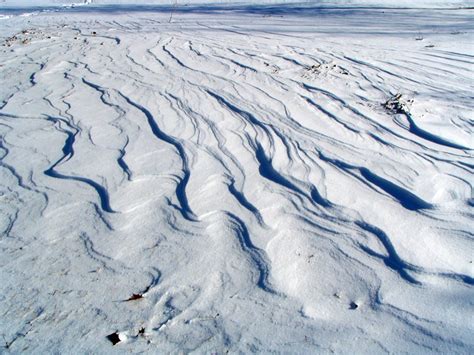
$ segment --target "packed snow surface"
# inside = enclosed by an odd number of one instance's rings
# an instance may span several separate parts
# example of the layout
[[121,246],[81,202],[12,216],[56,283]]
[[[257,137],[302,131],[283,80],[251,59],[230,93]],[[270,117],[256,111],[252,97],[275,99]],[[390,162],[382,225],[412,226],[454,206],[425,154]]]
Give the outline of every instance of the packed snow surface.
[[465,7],[474,6],[474,0],[377,0],[261,0],[257,1],[247,0],[0,0],[0,6],[40,6],[51,5],[55,6],[72,5],[115,5],[119,4],[138,5],[181,5],[179,6],[206,4],[223,4],[227,5],[244,4],[306,4],[314,6],[352,6],[407,7],[411,8],[420,7],[428,8],[439,7]]
[[0,329],[2,353],[159,353],[196,351],[200,353],[255,352],[313,353],[473,353],[473,168],[473,44],[472,9],[431,10],[364,8],[320,8],[307,6],[152,7],[86,7],[49,11],[1,10],[0,165]]

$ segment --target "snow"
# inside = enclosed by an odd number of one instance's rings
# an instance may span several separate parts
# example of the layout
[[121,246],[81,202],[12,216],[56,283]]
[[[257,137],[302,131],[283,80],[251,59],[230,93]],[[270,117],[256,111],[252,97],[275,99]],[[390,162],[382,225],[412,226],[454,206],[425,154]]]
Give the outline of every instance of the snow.
[[176,3],[180,5],[220,4],[232,5],[239,4],[252,4],[256,5],[273,4],[303,4],[315,6],[328,6],[332,7],[337,6],[366,6],[389,7],[427,8],[446,7],[465,7],[474,6],[474,0],[400,0],[396,1],[390,0],[261,0],[257,1],[239,0],[143,0],[3,0],[0,4],[0,6],[41,6],[52,5],[56,6],[67,5],[115,5],[119,4],[124,5],[173,5]]
[[471,9],[414,9],[305,5],[258,6],[229,4],[221,6],[140,7],[83,6],[78,8],[1,9],[0,168],[0,332],[4,353],[225,352],[330,353],[473,353],[473,167],[472,74],[474,57]]

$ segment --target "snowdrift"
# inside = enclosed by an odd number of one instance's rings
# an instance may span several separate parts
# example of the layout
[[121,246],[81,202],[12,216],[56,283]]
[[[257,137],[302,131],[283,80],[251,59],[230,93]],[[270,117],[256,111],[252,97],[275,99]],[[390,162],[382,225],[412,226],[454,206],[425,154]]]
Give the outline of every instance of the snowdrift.
[[473,175],[474,170],[472,10],[464,9],[405,9],[304,6],[247,7],[138,7],[134,6],[4,10],[0,30],[0,353],[309,353],[427,353],[474,354],[472,303],[474,294]]
[[84,4],[101,5],[111,5],[116,4],[125,5],[172,5],[176,4],[181,5],[218,4],[232,5],[255,4],[253,5],[278,4],[308,4],[320,6],[366,6],[389,7],[425,8],[442,7],[469,7],[474,6],[474,0],[419,0],[415,1],[411,0],[314,0],[305,1],[297,0],[272,0],[250,1],[228,0],[177,0],[179,1],[171,0],[87,0],[83,1],[73,0],[3,0],[0,4],[0,6],[28,6],[67,5],[73,4],[80,5]]

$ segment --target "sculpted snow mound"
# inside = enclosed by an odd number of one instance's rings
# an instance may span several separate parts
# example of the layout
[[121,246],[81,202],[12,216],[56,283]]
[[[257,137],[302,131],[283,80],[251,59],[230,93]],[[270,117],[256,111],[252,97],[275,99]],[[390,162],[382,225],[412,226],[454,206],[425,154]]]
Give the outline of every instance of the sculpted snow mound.
[[311,0],[262,0],[256,1],[234,0],[181,0],[177,1],[173,0],[3,0],[0,4],[0,6],[33,6],[82,4],[97,5],[109,5],[113,4],[126,5],[173,5],[176,3],[180,5],[219,4],[224,4],[228,5],[237,4],[253,4],[257,5],[270,4],[295,4],[325,6],[368,6],[391,7],[425,8],[446,7],[466,7],[474,5],[474,0],[404,0]]
[[36,16],[19,16],[15,9],[1,21],[0,73],[0,326],[2,353],[189,353],[434,353],[474,353],[472,314],[473,284],[473,168],[472,75],[474,60],[470,9],[437,10],[297,7],[280,6],[141,8],[87,7],[76,9],[26,11]]

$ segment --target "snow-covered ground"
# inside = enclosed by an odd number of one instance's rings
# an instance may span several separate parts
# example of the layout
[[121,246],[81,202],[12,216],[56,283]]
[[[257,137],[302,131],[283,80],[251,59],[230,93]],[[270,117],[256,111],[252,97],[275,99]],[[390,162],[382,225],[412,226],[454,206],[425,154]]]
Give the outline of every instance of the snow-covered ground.
[[472,9],[318,8],[307,4],[302,7],[177,6],[171,15],[168,7],[84,7],[53,12],[0,9],[0,201],[0,353],[57,353],[166,352],[231,353],[239,352],[330,353],[474,353],[473,230],[473,42]]
[[174,0],[0,0],[0,6],[41,6],[50,5],[55,6],[72,5],[127,5],[174,5],[176,4],[181,6],[203,4],[216,4],[225,5],[248,4],[307,4],[313,6],[345,6],[343,7],[352,6],[402,7],[415,8],[434,8],[441,7],[445,8],[454,7],[467,7],[474,6],[474,0],[376,0],[261,0],[257,1],[253,0]]

